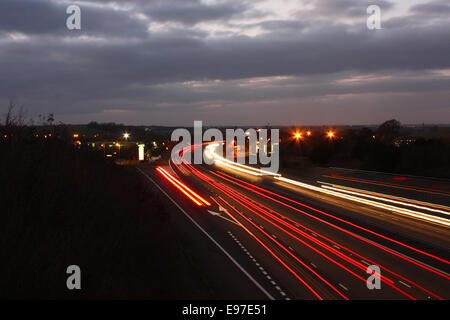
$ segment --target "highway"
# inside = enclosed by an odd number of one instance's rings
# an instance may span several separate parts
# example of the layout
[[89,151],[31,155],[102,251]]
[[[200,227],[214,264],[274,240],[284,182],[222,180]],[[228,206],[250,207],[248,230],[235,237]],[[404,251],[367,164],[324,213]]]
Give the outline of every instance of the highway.
[[[205,149],[215,158],[215,165],[192,165],[185,161],[167,161],[166,165],[156,167],[142,166],[137,169],[157,183],[164,193],[176,203],[204,233],[204,241],[213,241],[222,252],[245,277],[231,284],[237,289],[254,286],[259,293],[247,297],[256,299],[262,296],[269,299],[431,299],[446,299],[450,298],[449,251],[450,236],[448,215],[450,211],[445,205],[425,202],[359,188],[327,182],[305,181],[273,174],[249,167],[228,163],[210,147]],[[380,274],[373,275],[381,281],[381,288],[370,290],[367,285],[367,268],[372,265],[379,266]],[[179,152],[185,157],[191,151],[189,147]]]

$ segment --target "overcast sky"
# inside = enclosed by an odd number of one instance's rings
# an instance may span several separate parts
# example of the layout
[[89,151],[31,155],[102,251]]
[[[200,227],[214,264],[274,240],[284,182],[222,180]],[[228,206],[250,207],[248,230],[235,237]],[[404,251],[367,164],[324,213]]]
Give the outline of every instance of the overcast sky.
[[[194,120],[202,120],[208,125],[230,125],[271,124],[275,125],[376,124],[394,117],[404,123],[450,123],[450,0],[136,0],[104,1],[0,0],[0,112],[4,114],[9,99],[14,99],[27,110],[30,116],[54,112],[57,121],[68,123],[107,122],[111,121],[129,124],[192,125]],[[382,30],[369,30],[366,25],[367,7],[371,4],[379,5],[382,10]],[[66,26],[66,7],[76,3],[81,9],[81,30],[68,30]]]

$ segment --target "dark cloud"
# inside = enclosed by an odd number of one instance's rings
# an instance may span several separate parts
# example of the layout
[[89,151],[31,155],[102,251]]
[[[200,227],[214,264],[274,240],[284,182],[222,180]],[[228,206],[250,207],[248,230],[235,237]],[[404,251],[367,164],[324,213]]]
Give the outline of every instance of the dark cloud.
[[[140,122],[149,119],[164,122],[168,114],[172,124],[188,124],[196,117],[218,123],[237,108],[243,115],[236,118],[237,124],[249,121],[266,122],[276,107],[278,114],[272,119],[291,121],[290,112],[295,112],[295,107],[308,112],[310,121],[323,118],[325,109],[328,117],[340,115],[339,108],[353,108],[348,122],[361,122],[376,111],[376,102],[370,101],[367,106],[362,106],[364,98],[379,99],[388,110],[405,110],[397,105],[402,101],[415,107],[422,98],[433,96],[431,108],[442,111],[450,86],[450,44],[446,40],[450,32],[450,22],[437,16],[431,24],[423,9],[411,8],[415,15],[397,17],[383,22],[383,30],[369,31],[363,21],[355,22],[356,13],[366,5],[365,1],[315,1],[315,10],[322,16],[339,8],[340,15],[348,20],[327,20],[315,17],[299,19],[242,20],[242,15],[260,12],[247,2],[230,1],[204,2],[193,0],[145,1],[80,1],[82,9],[82,31],[72,32],[65,29],[65,2],[5,0],[0,3],[0,103],[5,104],[8,98],[15,97],[34,113],[53,112],[67,121],[110,120],[114,117],[117,122]],[[223,24],[223,36],[211,36],[208,29],[200,29],[195,24],[210,21]],[[245,35],[251,29],[261,30],[257,35]],[[25,38],[14,38],[14,32],[25,33]],[[427,110],[422,113],[428,117],[439,112]],[[413,113],[421,123],[419,109]],[[391,8],[391,3],[383,2],[384,7]],[[313,105],[324,110],[315,112]],[[234,22],[232,16],[240,17]],[[429,2],[430,7],[438,2]]]
[[[27,34],[45,34],[69,36],[73,34],[67,33],[66,20],[69,16],[66,12],[69,3],[58,2],[47,0],[2,0],[0,3],[0,30],[4,32],[19,32]],[[135,18],[132,11],[118,11],[111,8],[79,4],[82,11],[81,19],[82,25],[82,30],[78,34],[93,36],[112,36],[145,37],[147,34],[147,27],[145,23]]]

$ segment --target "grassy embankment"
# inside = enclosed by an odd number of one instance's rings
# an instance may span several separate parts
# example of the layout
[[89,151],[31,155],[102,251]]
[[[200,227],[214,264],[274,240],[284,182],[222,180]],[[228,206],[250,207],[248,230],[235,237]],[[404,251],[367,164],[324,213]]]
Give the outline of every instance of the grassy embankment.
[[[196,266],[190,259],[171,226],[169,216],[160,195],[131,167],[123,167],[107,164],[101,156],[89,151],[76,151],[69,145],[55,139],[50,141],[0,142],[0,193],[1,197],[0,226],[0,298],[60,298],[64,299],[79,298],[93,299],[102,298],[143,298],[154,299],[211,298],[211,292],[204,283]],[[82,291],[69,291],[66,287],[66,267],[72,264],[79,265],[82,271]]]

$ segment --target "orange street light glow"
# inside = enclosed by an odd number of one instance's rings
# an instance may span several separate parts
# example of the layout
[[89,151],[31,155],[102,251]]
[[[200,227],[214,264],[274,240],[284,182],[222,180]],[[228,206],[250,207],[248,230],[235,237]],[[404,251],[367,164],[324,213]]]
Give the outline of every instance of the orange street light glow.
[[297,132],[297,134],[296,132],[294,136],[296,139],[300,139],[302,137],[301,133]]
[[335,137],[335,133],[334,132],[330,130],[330,131],[327,132],[328,139],[329,137],[330,139]]
[[78,138],[79,136],[79,134],[73,134],[73,138]]
[[310,136],[312,135],[311,131],[307,131],[307,135]]

